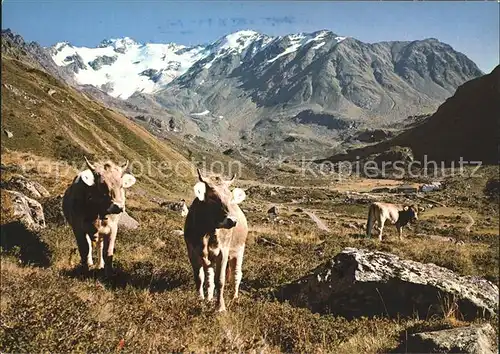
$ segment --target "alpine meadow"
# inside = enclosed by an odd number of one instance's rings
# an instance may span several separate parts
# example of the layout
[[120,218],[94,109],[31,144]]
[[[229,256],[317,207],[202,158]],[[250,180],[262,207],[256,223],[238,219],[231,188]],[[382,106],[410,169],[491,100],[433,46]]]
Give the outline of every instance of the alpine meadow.
[[[472,58],[486,57],[487,49],[475,52],[478,43],[464,43],[472,27],[485,34],[477,39],[484,48],[494,44],[489,33],[498,32],[498,4],[456,2],[452,4],[368,2],[212,2],[209,10],[207,2],[143,2],[134,15],[139,2],[57,2],[16,4],[2,1],[3,26],[1,42],[1,121],[0,352],[5,353],[205,353],[498,353],[500,171],[499,166],[500,64],[485,72]],[[437,14],[408,19],[407,32],[402,30],[402,10],[451,7],[470,21],[460,30],[459,16]],[[382,23],[380,11],[393,11],[394,20]],[[342,31],[357,28],[360,39]],[[348,20],[351,9],[361,17]],[[489,19],[496,10],[496,28]],[[372,34],[365,16],[373,19]],[[61,11],[73,15],[69,23]],[[188,11],[196,4],[200,14]],[[443,38],[458,38],[450,45]]]

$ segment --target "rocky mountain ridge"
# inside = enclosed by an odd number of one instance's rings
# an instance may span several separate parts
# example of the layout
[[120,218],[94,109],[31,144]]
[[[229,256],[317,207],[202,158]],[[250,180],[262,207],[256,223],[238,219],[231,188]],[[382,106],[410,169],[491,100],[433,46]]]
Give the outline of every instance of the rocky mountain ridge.
[[497,164],[499,160],[498,140],[499,136],[500,96],[500,64],[490,73],[479,78],[467,82],[459,87],[453,96],[448,99],[439,107],[435,113],[412,128],[391,139],[369,146],[352,150],[345,154],[338,154],[327,159],[334,162],[359,158],[366,159],[384,152],[401,146],[409,148],[413,157],[417,160],[444,162],[448,165],[452,163],[458,163],[461,159],[467,163],[473,163]]
[[433,38],[408,42],[364,43],[354,38],[339,36],[331,31],[323,30],[315,32],[272,37],[252,31],[240,31],[225,36],[209,44],[188,47],[172,43],[164,44],[138,43],[128,37],[103,41],[95,48],[76,47],[66,42],[45,49],[40,47],[42,62],[54,62],[44,68],[53,75],[88,92],[130,116],[149,116],[161,126],[169,127],[175,114],[177,128],[171,129],[182,134],[194,134],[209,140],[238,148],[242,146],[262,154],[272,156],[281,154],[292,155],[325,151],[323,157],[330,151],[345,147],[355,147],[366,142],[354,139],[361,131],[405,126],[407,117],[431,113],[462,84],[483,74],[471,60],[448,45]]

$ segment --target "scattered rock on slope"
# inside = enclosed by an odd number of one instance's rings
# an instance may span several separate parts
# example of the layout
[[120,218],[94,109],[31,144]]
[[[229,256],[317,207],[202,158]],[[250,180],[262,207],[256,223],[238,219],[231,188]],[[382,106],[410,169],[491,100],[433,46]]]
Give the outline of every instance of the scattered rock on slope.
[[32,231],[37,231],[46,227],[46,225],[42,205],[37,201],[26,196],[19,192],[8,190],[4,190],[1,192],[6,193],[6,199],[2,198],[2,203],[6,202],[10,205],[2,206],[2,214],[6,211],[11,215],[1,215],[4,217],[16,219],[24,225],[28,229]]
[[39,183],[35,181],[30,180],[25,177],[21,175],[13,175],[7,183],[7,188],[9,189],[18,191],[28,195],[33,198],[49,197],[50,194],[45,187],[44,187]]
[[118,226],[123,228],[125,229],[134,230],[138,228],[139,226],[139,222],[134,219],[125,211],[121,213],[119,220]]
[[278,207],[276,206],[272,206],[267,212],[268,216],[273,217],[277,216],[278,214]]
[[426,264],[409,260],[404,260],[393,254],[352,248],[346,248],[330,261],[321,265],[308,275],[279,289],[276,294],[279,299],[288,300],[294,305],[310,308],[313,312],[332,313],[349,318],[361,316],[386,315],[393,317],[398,315],[413,316],[417,313],[422,318],[427,318],[433,314],[442,315],[447,310],[446,306],[455,306],[466,321],[479,317],[492,317],[498,315],[498,287],[489,281],[469,276],[461,276],[448,269],[432,264]]
[[395,351],[399,352],[424,353],[455,353],[478,354],[492,354],[498,352],[495,336],[495,331],[490,324],[482,324],[444,330],[428,332],[424,332],[410,335],[407,341],[401,345],[402,346]]
[[360,142],[371,143],[382,141],[393,137],[394,133],[391,131],[389,131],[381,129],[375,129],[373,130],[365,130],[360,132],[355,135],[354,134],[354,138],[360,141]]

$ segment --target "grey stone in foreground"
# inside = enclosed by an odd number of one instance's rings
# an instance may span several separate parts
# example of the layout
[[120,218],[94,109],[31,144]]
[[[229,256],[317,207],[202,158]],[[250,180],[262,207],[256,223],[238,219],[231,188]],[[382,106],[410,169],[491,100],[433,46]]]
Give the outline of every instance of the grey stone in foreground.
[[428,318],[433,315],[441,316],[453,309],[457,316],[467,320],[496,317],[498,313],[498,287],[489,281],[475,277],[461,276],[448,269],[432,264],[426,264],[409,260],[404,260],[393,254],[353,248],[346,248],[331,260],[319,266],[308,275],[294,282],[284,285],[273,294],[282,301],[287,300],[294,305],[308,308],[315,312],[336,314],[349,318],[364,316],[413,316],[417,314],[421,318]]
[[402,344],[396,351],[408,353],[455,353],[478,354],[492,354],[498,352],[495,330],[490,324],[481,324],[457,328],[413,334],[408,338],[407,342]]
[[118,224],[118,227],[126,229],[133,230],[137,229],[139,226],[139,222],[134,219],[125,211],[123,211],[120,216]]
[[12,211],[13,215],[12,216],[16,218],[28,229],[32,231],[38,231],[46,227],[45,219],[42,205],[37,201],[28,197],[21,193],[16,191],[6,190],[6,192],[10,194],[13,207]]

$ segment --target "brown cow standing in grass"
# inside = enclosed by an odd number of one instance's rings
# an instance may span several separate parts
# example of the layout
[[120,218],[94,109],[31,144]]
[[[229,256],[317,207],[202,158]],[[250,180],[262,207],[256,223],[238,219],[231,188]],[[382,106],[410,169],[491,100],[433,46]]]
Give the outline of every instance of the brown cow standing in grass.
[[379,231],[379,240],[382,241],[382,235],[385,222],[388,220],[395,225],[398,231],[400,240],[402,240],[402,229],[409,223],[415,222],[418,218],[418,208],[415,206],[404,206],[399,204],[395,204],[379,202],[374,202],[369,206],[368,218],[366,228],[366,233],[367,237],[371,237],[371,231],[375,223],[377,223],[377,227]]
[[204,177],[198,169],[199,181],[194,187],[196,197],[190,206],[184,228],[184,235],[189,257],[193,270],[195,282],[200,298],[204,299],[204,285],[205,275],[207,275],[207,298],[210,302],[213,298],[215,286],[217,286],[218,294],[218,311],[226,311],[223,292],[226,279],[233,273],[235,290],[234,298],[238,297],[239,288],[242,277],[242,269],[243,257],[248,230],[246,217],[238,205],[246,196],[244,190],[235,187],[231,192],[230,187],[235,177],[228,181],[224,180],[218,176]]
[[81,263],[85,270],[93,265],[92,254],[92,241],[96,241],[98,248],[98,269],[106,268],[106,274],[109,274],[112,268],[112,262],[120,214],[125,210],[125,189],[133,185],[136,181],[135,177],[125,172],[128,165],[128,160],[124,166],[119,166],[110,161],[92,164],[85,158],[88,168],[77,175],[66,191],[63,198],[63,212],[66,219],[71,226],[75,235],[81,259]]

